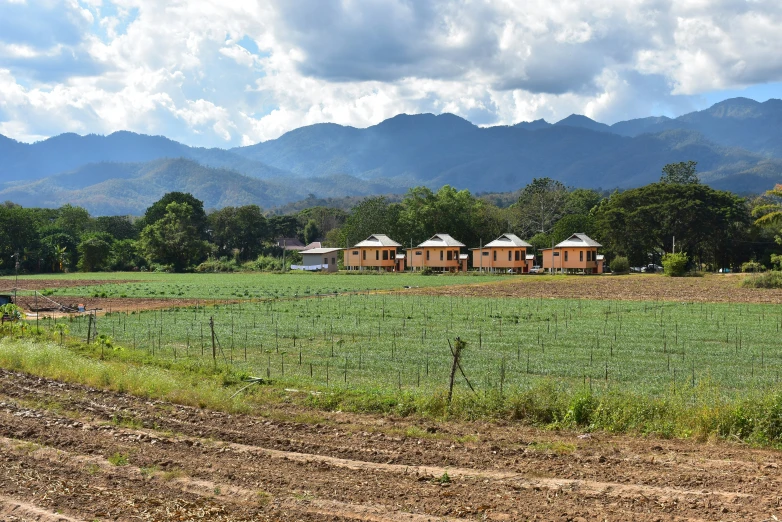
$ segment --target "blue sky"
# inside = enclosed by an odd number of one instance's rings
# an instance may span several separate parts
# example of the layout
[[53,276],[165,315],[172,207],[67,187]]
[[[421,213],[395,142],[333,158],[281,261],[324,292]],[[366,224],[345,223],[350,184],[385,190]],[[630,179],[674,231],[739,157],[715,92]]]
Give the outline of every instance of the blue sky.
[[775,0],[530,0],[231,0],[0,0],[0,134],[27,142],[66,132],[107,134],[119,130],[164,135],[190,145],[225,148],[267,140],[304,125],[326,122],[365,127],[400,113],[452,112],[480,125],[501,125],[543,118],[554,122],[576,112],[607,123],[652,115],[676,116],[739,95],[763,101],[782,97],[782,3]]

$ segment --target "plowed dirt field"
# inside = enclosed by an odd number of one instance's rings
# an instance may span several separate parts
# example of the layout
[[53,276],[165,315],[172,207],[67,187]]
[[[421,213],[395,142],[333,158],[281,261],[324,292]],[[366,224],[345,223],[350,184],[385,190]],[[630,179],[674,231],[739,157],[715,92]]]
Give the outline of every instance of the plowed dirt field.
[[673,278],[660,275],[637,274],[622,276],[581,276],[559,277],[525,276],[502,278],[496,282],[472,285],[460,285],[413,289],[407,292],[431,295],[447,295],[463,297],[530,297],[576,299],[699,302],[724,303],[759,303],[782,304],[782,290],[747,288],[740,287],[744,274],[708,274],[702,277],[691,277]]
[[782,516],[778,451],[752,449],[727,443],[705,443],[541,431],[520,426],[421,422],[404,419],[311,411],[285,406],[272,406],[265,417],[234,415],[142,399],[0,370],[0,519],[8,521],[176,520],[389,521],[536,520],[666,521],[671,520],[774,520]]

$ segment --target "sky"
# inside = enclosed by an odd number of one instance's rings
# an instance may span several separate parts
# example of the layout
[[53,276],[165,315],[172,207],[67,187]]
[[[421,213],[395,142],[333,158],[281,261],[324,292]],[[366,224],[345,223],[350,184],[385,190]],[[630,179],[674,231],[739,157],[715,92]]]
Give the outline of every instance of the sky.
[[166,136],[189,145],[227,148],[269,140],[297,127],[324,122],[367,128],[399,113],[454,113],[482,126],[511,124],[543,118],[553,123],[575,112],[606,123],[653,115],[677,116],[738,95],[763,100],[782,97],[782,2],[775,0],[124,0],[0,0],[0,134],[27,143],[65,132],[107,134],[119,130]]

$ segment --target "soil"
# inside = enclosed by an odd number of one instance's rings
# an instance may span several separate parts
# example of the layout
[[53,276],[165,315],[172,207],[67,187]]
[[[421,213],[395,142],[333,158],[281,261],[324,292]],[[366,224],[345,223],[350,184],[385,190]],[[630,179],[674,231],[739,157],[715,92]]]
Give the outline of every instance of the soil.
[[592,299],[597,300],[635,300],[724,303],[753,303],[782,304],[782,289],[741,288],[741,282],[745,276],[741,274],[708,274],[702,277],[689,277],[675,278],[651,274],[631,275],[574,276],[566,277],[510,276],[491,283],[474,285],[460,285],[412,289],[405,292],[432,295],[443,295],[463,297],[490,297]]
[[[84,305],[85,310],[95,310],[99,315],[108,312],[130,312],[143,310],[162,309],[181,307],[210,305],[217,303],[223,304],[241,302],[237,300],[218,300],[167,298],[114,298],[74,297],[54,296],[49,300],[39,296],[36,303],[36,298],[32,296],[18,296],[16,302],[28,315],[32,313],[33,318],[37,306],[41,317],[47,316],[51,317],[68,315],[67,310],[77,310],[80,304]],[[61,305],[65,309],[60,309]]]
[[[124,280],[119,279],[115,280],[69,279],[20,279],[18,286],[18,290],[30,291],[35,290],[66,288],[86,286],[93,286],[107,284],[121,284],[143,282],[143,281],[130,279]],[[0,280],[0,293],[12,293],[15,286],[15,280],[12,278],[4,278]]]
[[313,411],[298,406],[272,405],[263,416],[236,415],[161,402],[0,370],[0,519],[5,520],[72,521],[95,520],[185,520],[378,521],[551,520],[574,521],[771,520],[782,517],[778,451],[753,449],[725,442],[700,442],[546,431],[512,424],[450,423]]

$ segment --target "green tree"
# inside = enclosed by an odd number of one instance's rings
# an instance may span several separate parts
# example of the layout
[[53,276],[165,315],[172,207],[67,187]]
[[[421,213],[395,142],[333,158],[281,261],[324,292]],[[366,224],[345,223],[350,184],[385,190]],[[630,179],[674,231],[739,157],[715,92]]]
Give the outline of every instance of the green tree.
[[124,271],[133,270],[144,264],[144,260],[140,254],[137,241],[132,239],[123,239],[114,242],[112,246],[111,259],[111,265],[113,270]]
[[165,195],[146,210],[143,218],[139,220],[137,224],[139,228],[143,230],[146,226],[151,225],[164,218],[168,211],[168,205],[173,202],[183,204],[187,204],[191,209],[192,216],[189,220],[193,228],[199,239],[206,239],[206,229],[207,218],[203,206],[203,202],[199,200],[189,193],[175,192],[170,192]]
[[304,228],[304,240],[305,244],[311,243],[317,240],[320,236],[320,232],[315,221],[311,219]]
[[83,208],[67,204],[56,210],[57,217],[53,224],[54,225],[75,238],[79,239],[86,230],[90,224],[91,219],[87,210]]
[[84,236],[78,246],[79,260],[77,266],[80,271],[89,272],[101,271],[107,269],[109,264],[109,257],[111,253],[112,244],[114,240],[110,234],[106,233],[92,233]]
[[687,162],[672,163],[665,165],[662,169],[663,174],[660,180],[661,183],[677,184],[698,184],[700,181],[696,169],[697,162],[693,161],[685,161]]
[[591,237],[595,234],[594,218],[590,215],[578,214],[571,214],[563,217],[556,222],[550,235],[554,244],[558,244],[577,232],[584,233]]
[[568,194],[565,212],[567,214],[572,214],[589,215],[599,204],[604,199],[601,193],[593,189],[578,188],[573,190]]
[[399,205],[390,204],[384,196],[367,198],[353,208],[340,230],[340,238],[329,236],[329,242],[339,241],[338,246],[352,245],[367,238],[371,234],[379,233],[388,235],[401,243],[405,243],[405,238],[396,238],[396,232],[398,228],[399,212]]
[[240,207],[227,207],[211,213],[207,218],[211,238],[220,256],[225,255],[233,251],[238,251],[241,259],[245,260],[255,258],[261,251],[263,242],[267,237],[268,228],[267,221],[258,205],[249,205]]
[[684,184],[657,183],[619,193],[615,193],[601,205],[596,214],[597,239],[609,246],[613,254],[626,255],[634,266],[650,262],[648,255],[654,252],[672,252],[674,236],[676,241],[676,251],[687,251],[696,259],[713,262],[723,266],[733,265],[744,252],[734,245],[749,224],[749,213],[746,203],[743,199],[728,192],[718,191],[701,184]]
[[35,224],[33,213],[28,209],[16,206],[12,207],[2,206],[0,210],[0,267],[14,268],[16,258],[12,258],[17,252],[20,254],[19,261],[22,269],[36,270],[37,265],[34,261],[32,253],[38,251],[39,237]]
[[569,196],[568,189],[560,182],[546,177],[544,178],[536,178],[521,191],[518,201],[514,206],[516,218],[515,229],[520,232],[522,237],[528,237],[538,233],[549,233],[553,228],[556,222],[566,213]]
[[138,231],[131,220],[129,216],[101,216],[93,219],[89,226],[90,231],[103,232],[110,234],[115,240],[138,239]]
[[140,250],[150,263],[160,263],[170,265],[177,271],[181,271],[189,266],[197,263],[204,259],[209,249],[208,243],[200,238],[198,230],[200,219],[199,213],[186,203],[171,202],[167,205],[165,214],[151,225],[147,225],[141,233],[139,242]]

